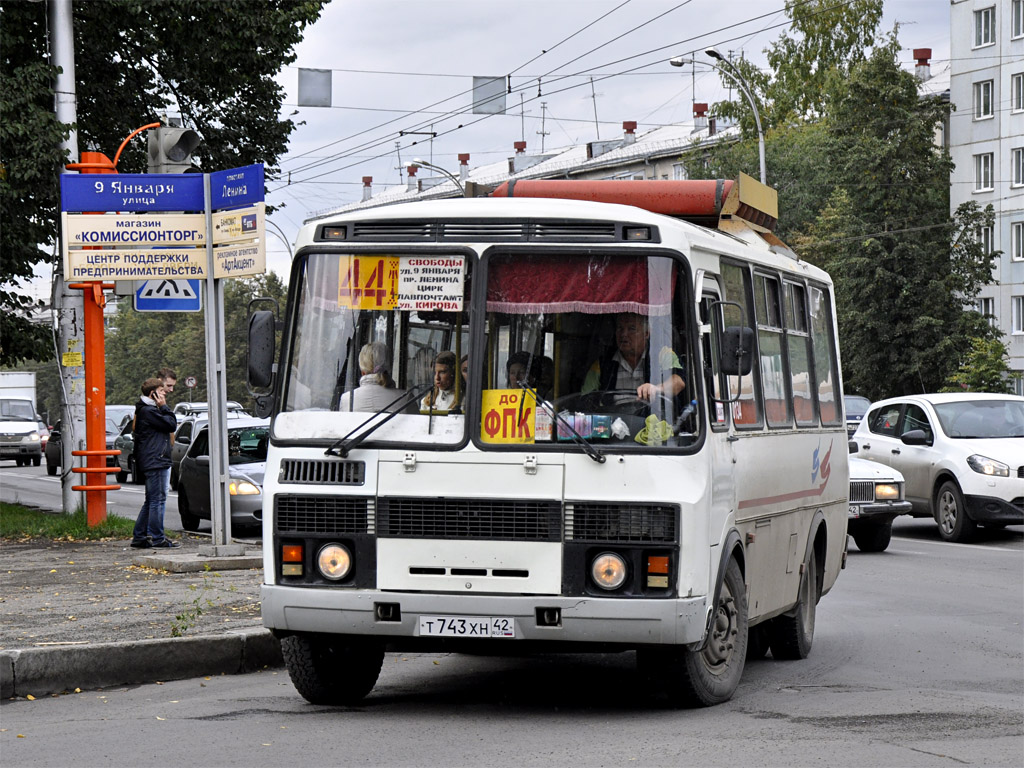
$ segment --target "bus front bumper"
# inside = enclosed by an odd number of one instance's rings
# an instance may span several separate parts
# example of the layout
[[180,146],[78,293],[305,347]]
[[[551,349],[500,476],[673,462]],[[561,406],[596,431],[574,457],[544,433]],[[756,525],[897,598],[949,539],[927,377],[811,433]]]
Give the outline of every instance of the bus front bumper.
[[[516,640],[576,644],[608,644],[637,645],[660,644],[687,645],[702,642],[708,617],[706,598],[654,599],[500,595],[470,595],[435,593],[411,593],[263,585],[261,592],[263,625],[279,633],[321,633],[371,636],[390,641],[435,639],[422,635],[420,617],[498,617],[514,619]],[[549,625],[552,609],[557,609],[558,623]],[[487,638],[487,643],[508,641],[508,638]],[[382,621],[381,614],[393,617]]]

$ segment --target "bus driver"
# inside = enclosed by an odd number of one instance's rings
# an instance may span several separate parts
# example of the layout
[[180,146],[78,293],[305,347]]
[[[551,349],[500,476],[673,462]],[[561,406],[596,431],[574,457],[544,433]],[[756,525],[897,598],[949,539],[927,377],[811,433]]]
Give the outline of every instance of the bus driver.
[[658,354],[659,378],[663,383],[659,385],[651,382],[651,367],[649,357],[650,328],[648,319],[644,316],[631,313],[620,313],[615,318],[615,347],[592,364],[583,382],[582,392],[622,390],[635,390],[638,399],[651,402],[658,393],[671,398],[682,392],[685,386],[683,376],[685,372],[677,355],[668,347],[663,347]]

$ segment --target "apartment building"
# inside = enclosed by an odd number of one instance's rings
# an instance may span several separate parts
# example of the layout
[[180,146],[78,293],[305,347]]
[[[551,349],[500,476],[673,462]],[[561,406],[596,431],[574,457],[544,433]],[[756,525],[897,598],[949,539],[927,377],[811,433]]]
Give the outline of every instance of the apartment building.
[[[953,211],[963,202],[973,200],[983,206],[991,204],[996,212],[994,226],[978,233],[988,251],[1002,251],[993,270],[993,283],[982,290],[978,306],[1004,334],[1003,341],[1008,347],[1011,369],[1024,373],[1024,0],[951,0],[951,58],[950,97],[955,109],[950,118],[949,147],[955,167],[951,180],[950,206]],[[1017,394],[1024,394],[1024,379],[1015,383]]]

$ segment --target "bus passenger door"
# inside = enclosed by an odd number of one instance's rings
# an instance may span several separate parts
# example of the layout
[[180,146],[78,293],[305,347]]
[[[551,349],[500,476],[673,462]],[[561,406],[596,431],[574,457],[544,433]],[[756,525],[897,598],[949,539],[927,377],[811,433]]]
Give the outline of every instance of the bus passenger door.
[[698,276],[698,284],[700,299],[698,307],[700,356],[709,425],[707,445],[710,451],[711,499],[708,528],[709,546],[716,546],[723,538],[723,530],[729,523],[731,514],[735,507],[736,490],[735,483],[735,452],[728,404],[720,401],[729,399],[725,379],[720,369],[719,331],[722,323],[721,308],[712,306],[721,299],[721,292],[714,275]]

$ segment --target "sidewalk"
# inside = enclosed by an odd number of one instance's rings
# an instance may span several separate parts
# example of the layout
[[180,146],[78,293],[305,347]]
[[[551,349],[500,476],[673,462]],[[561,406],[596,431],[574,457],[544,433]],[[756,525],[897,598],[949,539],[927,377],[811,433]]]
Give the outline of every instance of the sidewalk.
[[279,645],[261,625],[259,594],[263,565],[259,551],[249,551],[244,558],[200,558],[199,547],[210,545],[208,539],[184,535],[180,550],[133,550],[125,539],[99,542],[3,541],[0,545],[0,697],[36,695],[72,690],[244,671],[281,663]]

